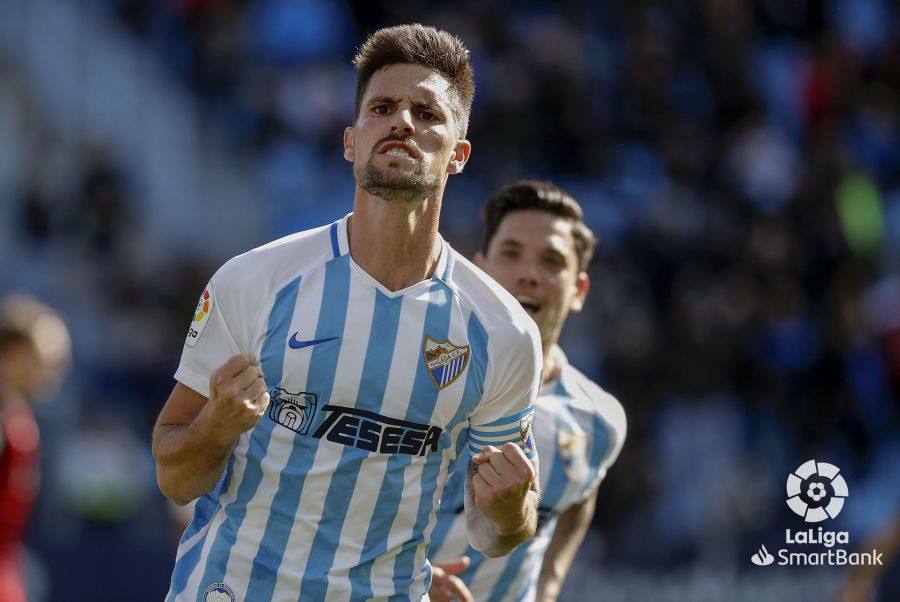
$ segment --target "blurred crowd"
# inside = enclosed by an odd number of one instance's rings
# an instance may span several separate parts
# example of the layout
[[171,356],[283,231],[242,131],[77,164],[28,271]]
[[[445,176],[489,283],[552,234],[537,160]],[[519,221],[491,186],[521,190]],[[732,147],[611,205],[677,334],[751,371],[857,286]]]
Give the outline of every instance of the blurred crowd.
[[[472,50],[477,90],[469,134],[474,155],[464,175],[450,180],[441,230],[455,247],[470,255],[481,242],[480,206],[493,189],[521,177],[550,179],[576,196],[599,239],[587,309],[568,326],[562,342],[572,362],[622,400],[630,422],[628,443],[601,488],[589,561],[661,573],[688,566],[744,571],[754,547],[800,525],[783,503],[785,475],[812,457],[841,467],[852,497],[835,523],[860,543],[900,513],[900,9],[888,0],[632,2],[333,2],[325,0],[94,0],[153,49],[195,94],[205,121],[253,170],[269,239],[335,219],[351,208],[354,181],[341,155],[341,133],[352,117],[355,79],[349,58],[366,34],[384,25],[418,20],[457,33]],[[71,324],[76,365],[62,398],[44,407],[51,466],[33,540],[54,574],[75,578],[59,567],[86,531],[108,549],[140,549],[168,575],[172,535],[157,528],[166,511],[154,483],[147,436],[172,382],[194,297],[224,257],[172,257],[141,233],[141,193],[103,147],[60,148],[21,98],[29,126],[20,186],[0,193],[11,200],[10,233],[0,239],[1,288],[24,287],[55,305]],[[14,91],[14,66],[0,66],[0,84]],[[58,518],[61,506],[80,525]]]

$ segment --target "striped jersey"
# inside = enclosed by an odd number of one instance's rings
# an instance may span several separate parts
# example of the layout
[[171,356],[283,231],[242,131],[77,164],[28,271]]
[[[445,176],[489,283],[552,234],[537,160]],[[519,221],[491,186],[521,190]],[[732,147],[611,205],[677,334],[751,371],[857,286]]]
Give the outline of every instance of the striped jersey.
[[193,520],[181,537],[167,600],[216,601],[415,599],[426,597],[432,571],[425,554],[446,480],[458,460],[487,446],[513,441],[526,448],[540,372],[540,342],[536,326],[509,294],[440,239],[440,258],[433,277],[396,292],[389,291],[359,267],[348,253],[347,216],[335,223],[284,238],[229,260],[214,276],[199,300],[175,377],[180,382],[209,398],[209,375],[233,355],[243,353],[258,356],[272,402],[255,427],[241,436],[216,487],[198,500]]
[[585,500],[599,484],[618,455],[626,436],[626,417],[620,403],[567,362],[558,346],[554,351],[563,363],[559,378],[541,386],[534,413],[532,430],[540,461],[540,479],[542,490],[538,532],[534,538],[503,557],[489,558],[472,549],[467,540],[464,510],[464,474],[455,473],[446,487],[436,528],[432,536],[429,555],[436,563],[466,555],[471,559],[470,566],[459,576],[468,586],[477,602],[534,600],[543,558],[552,538],[559,516],[574,505]]

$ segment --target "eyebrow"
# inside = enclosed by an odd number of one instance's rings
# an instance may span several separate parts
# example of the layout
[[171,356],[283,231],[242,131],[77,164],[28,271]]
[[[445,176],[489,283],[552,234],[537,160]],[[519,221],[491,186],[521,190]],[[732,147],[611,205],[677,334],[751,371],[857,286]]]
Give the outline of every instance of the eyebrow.
[[366,104],[368,105],[384,103],[395,104],[399,102],[399,98],[392,97],[386,96],[377,96],[379,97],[374,97],[368,100]]
[[[552,246],[546,246],[539,251],[544,254],[548,254],[560,257],[568,261],[568,258],[565,252]],[[507,238],[499,241],[499,246],[511,246],[521,248],[525,245],[515,239]]]
[[[443,114],[446,110],[435,102],[427,101],[419,101],[413,100],[412,103],[416,108],[437,112]],[[370,106],[378,104],[396,104],[400,102],[400,98],[388,96],[378,96],[370,99],[366,102],[366,106]]]

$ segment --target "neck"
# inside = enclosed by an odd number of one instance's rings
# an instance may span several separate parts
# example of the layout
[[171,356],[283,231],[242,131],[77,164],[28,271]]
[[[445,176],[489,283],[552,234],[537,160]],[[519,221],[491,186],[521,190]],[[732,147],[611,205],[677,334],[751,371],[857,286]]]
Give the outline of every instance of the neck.
[[348,228],[348,239],[352,258],[362,269],[391,291],[399,290],[431,277],[436,267],[441,251],[437,241],[441,195],[420,201],[386,200],[372,195],[357,186],[353,212]]
[[561,362],[557,354],[553,353],[556,342],[555,340],[543,346],[543,365],[541,375],[541,386],[559,377],[562,366]]

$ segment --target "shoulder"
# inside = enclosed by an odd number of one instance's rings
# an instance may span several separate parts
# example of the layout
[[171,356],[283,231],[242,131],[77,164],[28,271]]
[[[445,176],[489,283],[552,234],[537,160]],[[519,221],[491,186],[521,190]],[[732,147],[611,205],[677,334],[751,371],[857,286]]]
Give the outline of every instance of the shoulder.
[[253,249],[230,259],[214,274],[213,281],[217,295],[233,296],[251,291],[266,292],[276,291],[298,276],[311,271],[328,262],[336,256],[335,224],[328,224],[323,226],[289,235]]
[[567,364],[563,369],[562,377],[565,381],[566,390],[572,397],[575,405],[593,413],[598,416],[607,424],[615,438],[615,447],[620,448],[627,434],[627,420],[624,408],[617,398],[598,385],[573,366]]
[[536,325],[514,297],[482,270],[454,251],[454,261],[448,285],[456,291],[460,298],[461,303],[468,307],[478,320],[490,339],[495,352],[502,354],[506,350],[524,348],[540,355],[540,335]]

